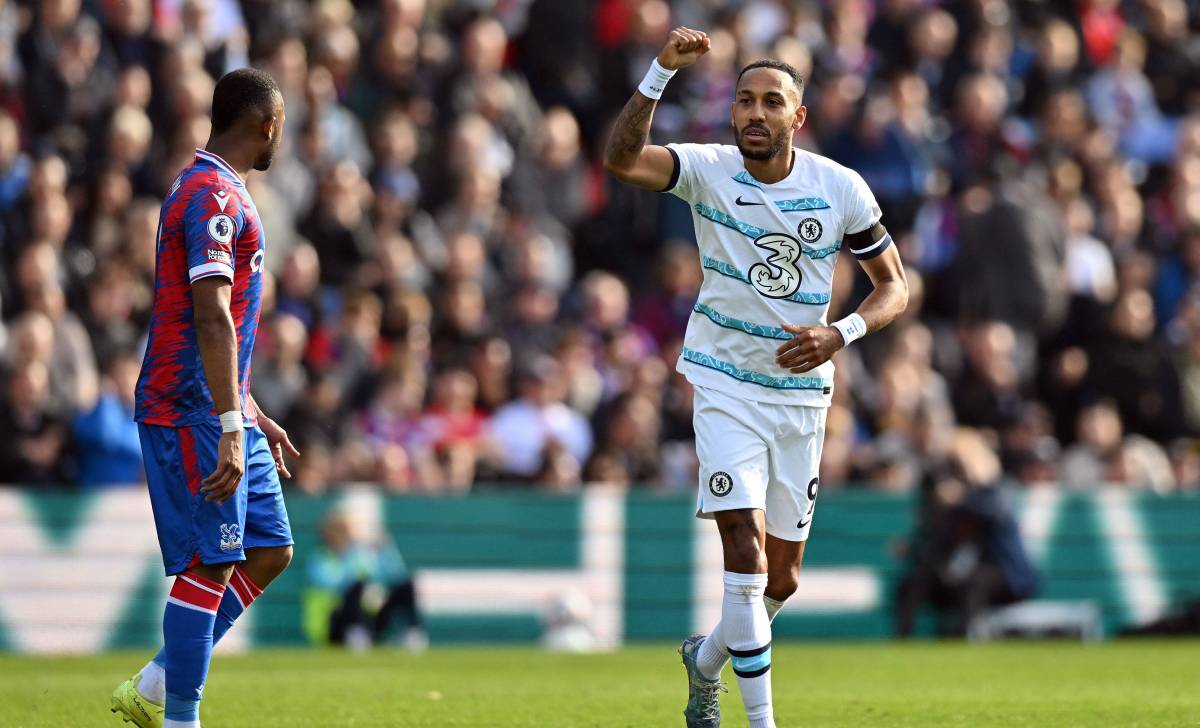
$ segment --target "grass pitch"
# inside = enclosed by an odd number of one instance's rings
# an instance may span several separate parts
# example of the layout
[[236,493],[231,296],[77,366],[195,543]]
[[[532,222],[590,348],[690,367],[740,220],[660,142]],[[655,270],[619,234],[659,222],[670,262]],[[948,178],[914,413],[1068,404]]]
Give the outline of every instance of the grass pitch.
[[[436,649],[419,657],[389,650],[360,655],[328,651],[266,651],[215,659],[202,710],[205,725],[214,728],[312,727],[639,728],[679,726],[687,686],[673,644],[595,656],[553,655],[531,649],[492,648]],[[997,726],[1102,727],[1200,726],[1200,641],[1081,644],[1064,643],[968,645],[956,644],[778,644],[775,649],[774,686],[777,720],[781,728],[796,726]],[[126,653],[84,658],[33,658],[0,655],[0,727],[122,726],[107,708],[110,690],[140,666],[150,653]],[[723,701],[726,728],[746,727],[735,685]]]

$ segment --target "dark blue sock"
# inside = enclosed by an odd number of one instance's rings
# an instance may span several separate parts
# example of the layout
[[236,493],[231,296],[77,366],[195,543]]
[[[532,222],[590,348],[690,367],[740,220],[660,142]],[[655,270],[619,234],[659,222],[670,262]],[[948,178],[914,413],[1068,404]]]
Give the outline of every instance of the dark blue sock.
[[198,721],[200,700],[210,661],[216,616],[225,591],[225,586],[189,572],[178,575],[168,598],[163,621],[166,691],[165,718],[177,721]]
[[[245,610],[263,592],[246,575],[240,567],[235,567],[234,574],[221,600],[215,620],[212,632],[214,646],[219,642]],[[153,661],[165,670],[166,666],[166,651],[164,646],[154,657]]]

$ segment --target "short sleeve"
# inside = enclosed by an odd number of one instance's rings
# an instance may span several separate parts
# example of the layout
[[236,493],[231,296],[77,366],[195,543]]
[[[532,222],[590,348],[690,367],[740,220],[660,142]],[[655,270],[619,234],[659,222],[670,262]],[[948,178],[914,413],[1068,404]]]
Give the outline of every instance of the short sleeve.
[[234,277],[234,244],[246,222],[237,192],[216,181],[199,189],[189,200],[184,215],[184,234],[187,250],[189,283],[211,276],[224,276],[232,281]]
[[676,196],[688,202],[692,202],[695,196],[704,186],[702,182],[704,169],[719,164],[718,156],[714,145],[686,143],[674,143],[666,145],[674,160],[675,167],[670,184],[662,191]]
[[881,210],[873,194],[861,176],[853,170],[846,169],[847,182],[843,202],[845,213],[843,235],[849,235],[862,232],[874,226],[882,216]]

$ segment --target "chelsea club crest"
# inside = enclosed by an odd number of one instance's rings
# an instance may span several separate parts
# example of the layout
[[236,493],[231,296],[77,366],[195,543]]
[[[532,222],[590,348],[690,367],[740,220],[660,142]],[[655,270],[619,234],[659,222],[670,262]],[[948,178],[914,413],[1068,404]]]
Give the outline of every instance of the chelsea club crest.
[[817,242],[821,237],[823,232],[823,228],[819,220],[811,216],[800,221],[797,227],[797,234],[803,242],[811,244]]

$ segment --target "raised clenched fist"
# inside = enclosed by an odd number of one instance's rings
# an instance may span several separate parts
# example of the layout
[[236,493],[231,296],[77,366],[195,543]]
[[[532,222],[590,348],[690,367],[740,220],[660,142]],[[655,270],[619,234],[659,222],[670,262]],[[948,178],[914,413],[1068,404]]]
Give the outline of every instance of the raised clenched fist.
[[710,49],[710,40],[706,33],[680,26],[672,31],[665,46],[658,56],[658,63],[666,69],[680,69],[691,65]]

